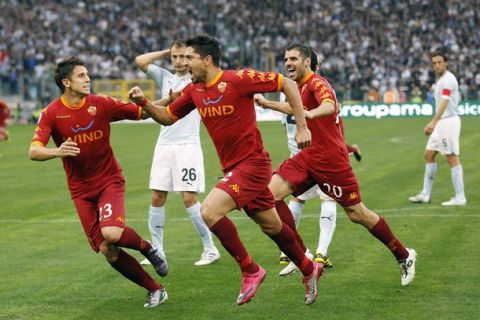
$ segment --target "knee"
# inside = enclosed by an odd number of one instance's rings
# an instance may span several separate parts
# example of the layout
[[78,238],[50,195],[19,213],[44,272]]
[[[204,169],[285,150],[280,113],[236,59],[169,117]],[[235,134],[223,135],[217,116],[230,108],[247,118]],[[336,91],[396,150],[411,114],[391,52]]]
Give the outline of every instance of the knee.
[[152,189],[151,202],[152,206],[157,207],[163,207],[166,201],[166,193],[153,190]]
[[354,223],[358,224],[362,224],[365,219],[365,216],[363,211],[359,208],[345,208],[345,210],[349,219]]
[[216,218],[217,216],[215,207],[210,205],[209,202],[205,202],[201,204],[200,213],[202,218],[209,227],[211,227],[218,219]]
[[196,193],[184,192],[183,195],[183,202],[185,207],[188,208],[189,208],[196,204],[198,200],[197,195]]
[[350,220],[355,223],[360,224],[365,227],[369,229],[375,225],[379,218],[377,214],[367,208],[362,204],[353,207],[349,207],[345,208],[345,210]]
[[105,227],[107,228],[102,228],[101,233],[102,231],[102,235],[106,242],[110,245],[112,245],[118,242],[118,241],[121,237],[123,230],[122,228],[116,227]]
[[101,243],[99,247],[99,251],[104,255],[109,263],[113,263],[117,260],[119,253],[120,249],[117,246],[110,244],[106,241],[105,241]]

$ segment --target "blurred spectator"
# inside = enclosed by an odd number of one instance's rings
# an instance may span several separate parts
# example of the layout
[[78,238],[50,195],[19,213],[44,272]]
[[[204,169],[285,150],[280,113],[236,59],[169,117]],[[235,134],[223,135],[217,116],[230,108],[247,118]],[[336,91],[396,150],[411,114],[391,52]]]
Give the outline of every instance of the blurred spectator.
[[412,89],[411,96],[411,102],[416,103],[422,103],[423,101],[422,92],[418,86],[416,86]]
[[480,78],[480,18],[478,12],[478,0],[427,1],[423,0],[392,1],[388,0],[368,0],[320,2],[316,1],[278,0],[257,1],[253,0],[200,0],[189,2],[178,0],[165,1],[147,0],[134,2],[127,0],[62,0],[52,1],[6,0],[0,2],[0,90],[23,94],[28,98],[44,99],[41,91],[24,87],[39,86],[40,78],[32,76],[37,67],[73,54],[88,58],[92,78],[131,78],[139,75],[132,62],[136,55],[168,46],[173,39],[203,32],[215,35],[225,46],[223,67],[239,68],[244,66],[282,70],[283,51],[291,42],[304,42],[318,50],[322,63],[322,75],[326,76],[335,88],[339,97],[362,98],[370,83],[377,80],[379,91],[393,81],[397,87],[405,87],[410,97],[414,85],[425,93],[434,79],[430,71],[429,53],[443,47],[452,58],[450,68],[469,97],[477,98]]

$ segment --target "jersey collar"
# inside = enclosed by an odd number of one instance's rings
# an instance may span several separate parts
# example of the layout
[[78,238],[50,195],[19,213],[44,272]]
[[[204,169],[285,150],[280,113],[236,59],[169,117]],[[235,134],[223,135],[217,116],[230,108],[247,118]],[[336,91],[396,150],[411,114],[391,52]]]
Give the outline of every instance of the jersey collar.
[[61,101],[67,108],[75,110],[78,109],[82,108],[85,103],[86,99],[86,97],[82,98],[77,105],[70,105],[64,96],[62,95],[60,99],[61,99]]
[[297,86],[300,87],[308,81],[315,73],[312,71],[310,71],[298,84]]
[[223,74],[223,70],[220,70],[210,82],[206,84],[207,89],[208,88],[214,85],[220,78]]

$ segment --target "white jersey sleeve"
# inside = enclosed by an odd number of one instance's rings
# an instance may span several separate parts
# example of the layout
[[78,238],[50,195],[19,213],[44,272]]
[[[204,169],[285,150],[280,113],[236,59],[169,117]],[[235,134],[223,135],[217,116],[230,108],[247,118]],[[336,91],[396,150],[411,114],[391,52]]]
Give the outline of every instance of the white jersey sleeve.
[[[200,144],[200,138],[199,134],[200,130],[200,116],[197,110],[194,110],[188,115],[170,126],[162,126],[160,132],[157,142],[157,145],[174,144]],[[171,73],[167,70],[152,64],[149,64],[147,70],[147,77],[153,80],[158,88],[161,88],[162,98],[168,96],[170,90],[175,91],[181,91],[185,86],[191,82],[191,75],[187,73],[181,77]]]
[[448,100],[448,104],[446,108],[441,117],[441,118],[445,118],[458,115],[458,106],[461,98],[460,95],[458,82],[455,76],[451,72],[447,70],[437,81],[435,85],[435,98],[436,108],[438,108],[441,100],[443,99]]
[[[288,146],[291,156],[293,156],[299,152],[298,146],[296,140],[296,135],[297,131],[295,119],[293,115],[289,115],[285,114],[282,113],[282,124],[284,124],[286,129]],[[284,94],[282,92],[280,95],[280,102],[286,102],[286,98]]]

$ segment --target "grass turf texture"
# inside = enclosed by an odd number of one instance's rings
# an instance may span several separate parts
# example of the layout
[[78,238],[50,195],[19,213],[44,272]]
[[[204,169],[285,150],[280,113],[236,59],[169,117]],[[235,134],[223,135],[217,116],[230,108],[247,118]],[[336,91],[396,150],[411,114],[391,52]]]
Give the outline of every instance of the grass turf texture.
[[[410,287],[401,289],[399,272],[393,257],[386,248],[361,227],[350,222],[339,206],[336,232],[329,252],[335,267],[326,271],[319,284],[319,296],[315,304],[306,307],[303,302],[304,289],[298,274],[289,278],[278,278],[278,249],[244,213],[232,212],[229,216],[234,221],[249,252],[267,271],[266,280],[251,303],[239,307],[235,303],[240,283],[240,273],[236,264],[220,245],[221,260],[212,266],[193,267],[203,249],[178,194],[170,194],[166,206],[165,246],[170,268],[169,276],[160,280],[167,288],[169,299],[166,303],[152,310],[143,309],[145,291],[123,278],[107,264],[101,254],[96,255],[90,249],[68,194],[63,169],[59,159],[41,163],[28,160],[28,146],[34,127],[13,125],[10,129],[13,140],[0,146],[0,319],[139,319],[143,318],[208,319],[278,319],[283,318],[386,319],[472,319],[479,315],[480,276],[477,233],[480,228],[479,172],[477,168],[478,156],[478,118],[462,118],[461,158],[464,168],[468,205],[462,208],[444,208],[439,205],[453,195],[449,167],[441,157],[430,205],[410,204],[407,199],[421,189],[424,167],[422,157],[426,139],[422,134],[427,118],[369,120],[365,119],[345,120],[347,140],[360,146],[363,156],[361,164],[351,159],[360,183],[363,200],[367,206],[385,217],[398,237],[408,246],[416,249],[419,254],[416,279]],[[147,187],[151,158],[159,127],[154,124],[113,124],[112,141],[115,154],[123,167],[127,185],[126,197],[127,223],[148,238],[147,217],[150,194]],[[259,123],[263,138],[275,166],[288,156],[284,132],[280,123]],[[310,249],[317,249],[319,201],[312,200],[306,204],[300,224],[300,231]],[[212,187],[221,173],[213,145],[202,128],[206,173],[207,191]]]

